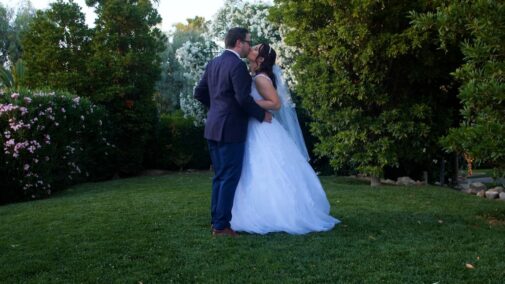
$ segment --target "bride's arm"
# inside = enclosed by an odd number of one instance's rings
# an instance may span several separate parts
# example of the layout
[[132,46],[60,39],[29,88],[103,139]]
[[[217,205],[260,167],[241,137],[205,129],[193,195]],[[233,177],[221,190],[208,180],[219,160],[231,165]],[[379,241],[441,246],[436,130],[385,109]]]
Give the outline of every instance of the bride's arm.
[[262,100],[256,100],[256,103],[262,108],[266,110],[279,110],[281,106],[281,103],[277,94],[276,90],[273,85],[271,81],[267,78],[263,76],[258,76],[255,81],[256,87],[259,93],[263,98]]

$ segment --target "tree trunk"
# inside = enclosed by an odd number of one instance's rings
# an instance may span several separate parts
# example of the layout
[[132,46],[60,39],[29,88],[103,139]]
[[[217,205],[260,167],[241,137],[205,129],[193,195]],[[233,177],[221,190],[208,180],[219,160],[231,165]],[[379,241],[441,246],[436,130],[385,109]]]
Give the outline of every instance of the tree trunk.
[[377,176],[371,176],[371,180],[369,181],[371,181],[370,185],[373,187],[376,187],[381,185],[380,180],[381,179]]
[[459,164],[458,155],[456,152],[454,155],[454,164],[453,181],[453,185],[457,185],[459,182]]
[[440,185],[444,185],[445,183],[445,162],[444,158],[441,159],[440,170],[440,181],[439,179]]

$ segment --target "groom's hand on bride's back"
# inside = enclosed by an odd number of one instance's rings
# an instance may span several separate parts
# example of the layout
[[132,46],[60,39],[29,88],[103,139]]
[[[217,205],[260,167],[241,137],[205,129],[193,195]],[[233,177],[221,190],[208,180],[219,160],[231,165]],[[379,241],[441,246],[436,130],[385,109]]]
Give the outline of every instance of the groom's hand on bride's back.
[[272,114],[270,112],[266,111],[265,110],[265,114],[263,122],[271,123],[272,121]]

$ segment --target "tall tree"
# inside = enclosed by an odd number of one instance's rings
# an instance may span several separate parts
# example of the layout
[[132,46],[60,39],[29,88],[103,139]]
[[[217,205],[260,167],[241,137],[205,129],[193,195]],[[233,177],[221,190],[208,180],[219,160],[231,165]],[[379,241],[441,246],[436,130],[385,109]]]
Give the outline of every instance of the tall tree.
[[160,95],[159,108],[164,112],[168,112],[180,108],[179,97],[188,79],[184,77],[184,72],[183,68],[176,58],[176,51],[187,41],[193,42],[202,41],[203,39],[203,35],[208,29],[209,22],[202,17],[188,18],[186,23],[178,23],[174,25],[175,30],[169,33],[167,39],[165,51],[161,54],[162,60],[162,68],[160,80],[156,83],[156,88]]
[[330,1],[311,2],[286,0],[276,0],[276,6],[271,11],[273,20],[288,27],[286,42],[301,49],[301,55],[296,59],[295,72],[298,84],[296,89],[313,118],[310,131],[321,141],[316,146],[316,151],[320,156],[329,158],[332,166],[337,170],[350,167],[372,176],[375,185],[378,177],[382,176],[386,167],[407,167],[416,162],[426,169],[439,148],[436,141],[452,123],[455,103],[450,94],[444,93],[439,86],[448,86],[452,81],[443,65],[454,66],[454,58],[447,58],[432,45],[418,45],[411,36],[408,12],[413,10],[424,11],[428,5],[426,1]]
[[45,11],[37,11],[35,18],[30,23],[22,38],[22,44],[24,51],[23,56],[28,71],[26,75],[26,83],[29,87],[36,88],[48,87],[52,89],[64,90],[86,96],[90,82],[86,70],[86,63],[89,58],[90,31],[85,23],[85,17],[81,10],[80,6],[71,0],[67,2],[60,0],[50,4],[50,8]]
[[8,38],[9,36],[9,32],[10,24],[9,26],[10,18],[8,9],[1,4],[0,5],[0,65],[3,65],[8,59],[8,52],[9,42]]
[[462,102],[461,114],[463,118],[459,127],[451,129],[449,135],[442,140],[447,150],[464,154],[469,164],[476,161],[486,162],[491,164],[498,170],[497,175],[503,176],[505,172],[505,5],[504,1],[487,0],[467,1],[446,1],[436,1],[440,8],[430,13],[414,13],[414,25],[421,34],[431,33],[436,35],[436,41],[448,54],[452,53],[447,47],[455,44],[459,46],[464,57],[460,64],[453,74],[461,84],[458,95]]
[[150,0],[86,0],[87,5],[95,7],[97,17],[92,44],[92,57],[89,63],[90,76],[93,81],[93,88],[90,93],[91,98],[96,102],[106,105],[114,117],[114,121],[117,130],[115,144],[119,147],[118,164],[118,170],[124,174],[132,174],[138,172],[142,167],[143,156],[147,140],[153,128],[157,114],[153,98],[155,90],[155,84],[160,74],[160,54],[164,49],[165,37],[156,26],[161,22],[161,18],[152,4]]
[[21,36],[27,29],[30,23],[33,19],[35,15],[35,10],[32,6],[30,0],[25,0],[20,2],[16,10],[9,9],[0,4],[0,64],[4,64],[12,66],[21,58],[22,51],[21,40]]
[[36,11],[29,0],[22,0],[17,8],[13,17],[14,19],[11,24],[9,36],[9,41],[8,52],[9,60],[12,64],[16,64],[19,59],[22,58],[23,48],[21,42],[21,38],[27,31],[31,22],[32,22],[35,16]]

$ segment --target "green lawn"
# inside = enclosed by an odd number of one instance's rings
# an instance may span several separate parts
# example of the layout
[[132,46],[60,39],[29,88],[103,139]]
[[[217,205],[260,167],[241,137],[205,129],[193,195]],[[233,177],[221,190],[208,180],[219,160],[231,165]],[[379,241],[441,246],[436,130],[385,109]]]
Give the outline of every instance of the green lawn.
[[[330,232],[294,236],[280,233],[267,235],[241,235],[239,239],[213,238],[209,232],[209,205],[211,173],[199,173],[176,173],[159,177],[142,177],[76,186],[47,200],[37,201],[0,206],[0,283],[75,283],[90,282],[107,283],[228,282],[239,283],[250,282],[265,283],[291,282],[394,283],[503,283],[505,276],[505,202],[487,200],[439,187],[391,187],[371,188],[359,182],[343,178],[323,177],[322,181],[332,206],[331,213],[343,222]],[[466,263],[473,264],[474,269],[465,268]]]

